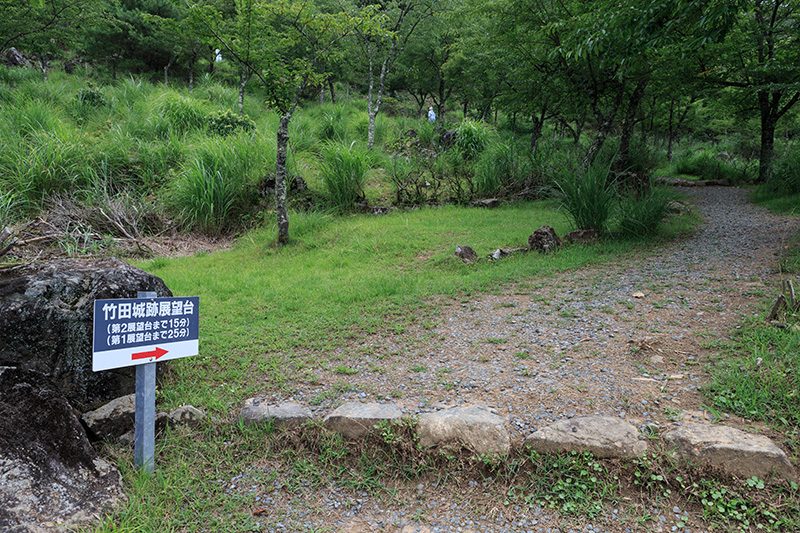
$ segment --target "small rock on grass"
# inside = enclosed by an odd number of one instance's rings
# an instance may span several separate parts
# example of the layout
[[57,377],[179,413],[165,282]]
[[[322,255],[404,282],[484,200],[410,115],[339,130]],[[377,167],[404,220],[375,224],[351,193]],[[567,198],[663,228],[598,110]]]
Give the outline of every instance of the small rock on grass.
[[278,404],[269,404],[266,400],[257,398],[251,398],[246,400],[240,414],[240,419],[248,424],[262,423],[267,421],[271,421],[277,425],[287,427],[295,427],[301,425],[313,417],[311,411],[306,407],[296,403],[290,402],[285,402]]
[[536,431],[526,439],[526,445],[537,452],[546,453],[557,453],[573,451],[588,451],[597,457],[606,458],[635,458],[646,452],[647,448],[646,441],[642,440],[636,427],[620,418],[609,416],[584,416],[561,421]]
[[370,403],[348,402],[342,405],[325,417],[324,422],[325,426],[348,439],[354,439],[362,437],[371,432],[376,424],[380,422],[395,420],[402,417],[402,412],[398,406],[392,403]]
[[562,244],[560,239],[553,228],[545,225],[534,231],[528,238],[529,249],[545,253],[556,251]]
[[169,422],[174,425],[197,425],[205,419],[205,413],[201,410],[191,405],[182,405],[169,413]]
[[460,258],[463,262],[468,264],[473,263],[478,260],[477,254],[471,247],[467,246],[456,246],[455,255]]
[[591,244],[597,242],[599,239],[599,235],[597,231],[592,229],[582,229],[580,230],[575,230],[569,233],[564,237],[564,241],[568,243],[583,244]]
[[507,455],[511,447],[511,438],[507,428],[506,419],[491,412],[488,408],[481,406],[462,406],[424,414],[420,417],[417,430],[421,446],[429,447],[437,446],[454,447],[463,447],[477,454]]
[[765,479],[773,474],[788,479],[796,479],[796,474],[785,453],[770,439],[764,436],[745,432],[729,426],[697,423],[686,424],[666,433],[664,437],[665,441],[672,446],[678,456],[689,462],[697,462],[711,466],[732,476],[747,478],[754,476]]
[[98,439],[111,439],[119,437],[129,431],[134,426],[135,410],[135,395],[131,394],[114,399],[94,410],[86,412],[81,416],[81,420],[92,436]]

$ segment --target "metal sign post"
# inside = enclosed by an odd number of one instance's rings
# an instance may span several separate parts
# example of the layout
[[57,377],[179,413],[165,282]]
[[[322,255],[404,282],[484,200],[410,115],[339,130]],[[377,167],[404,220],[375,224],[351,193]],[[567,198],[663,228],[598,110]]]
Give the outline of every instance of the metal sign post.
[[136,365],[134,448],[134,464],[148,473],[154,472],[154,462],[156,374],[156,362],[197,355],[199,351],[199,297],[157,297],[157,293],[139,291],[136,299],[121,299],[95,300],[93,330],[93,371],[99,371]]
[[[134,453],[134,465],[151,474],[154,470],[155,422],[156,372],[156,362],[151,362],[136,366],[135,399]],[[138,299],[149,299],[158,297],[156,292],[140,292],[136,293]]]

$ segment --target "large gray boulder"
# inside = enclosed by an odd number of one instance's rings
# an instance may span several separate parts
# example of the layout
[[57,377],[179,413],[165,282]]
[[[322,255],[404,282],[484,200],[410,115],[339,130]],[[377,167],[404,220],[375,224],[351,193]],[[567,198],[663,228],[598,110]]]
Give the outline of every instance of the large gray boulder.
[[796,479],[796,474],[784,451],[779,448],[772,440],[764,436],[745,432],[729,426],[698,423],[687,423],[664,434],[664,439],[673,449],[678,456],[689,462],[707,465],[735,477],[748,478],[754,476],[765,479],[774,475],[788,479]]
[[89,524],[124,499],[119,472],[116,468],[99,457],[88,441],[84,430],[68,402],[45,376],[33,372],[0,366],[0,531],[60,531]]
[[620,418],[608,416],[583,416],[560,421],[532,433],[526,440],[526,446],[540,453],[558,453],[574,451],[582,452],[587,451],[600,458],[636,458],[647,451],[647,443],[642,440],[636,427]]
[[507,455],[511,448],[511,437],[507,428],[507,422],[505,418],[491,412],[488,408],[481,406],[462,406],[424,414],[420,417],[417,428],[420,445],[427,447],[464,448],[476,454],[497,455]]
[[82,411],[93,409],[110,400],[134,392],[134,368],[110,370],[96,373],[92,371],[92,335],[93,303],[95,299],[134,297],[138,291],[155,291],[160,297],[173,295],[162,280],[118,260],[110,259],[99,261],[77,260],[57,260],[11,272],[0,271],[0,365],[20,367],[47,375],[73,406]]
[[340,434],[347,439],[355,439],[360,438],[372,432],[376,424],[402,418],[402,411],[394,403],[371,403],[347,402],[336,409],[324,418],[324,423],[327,428]]

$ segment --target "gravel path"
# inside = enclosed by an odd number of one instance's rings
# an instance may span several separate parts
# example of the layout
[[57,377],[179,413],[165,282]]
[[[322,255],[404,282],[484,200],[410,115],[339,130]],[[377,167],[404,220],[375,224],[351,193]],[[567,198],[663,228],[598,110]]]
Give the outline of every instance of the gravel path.
[[[522,435],[553,421],[582,414],[618,415],[637,425],[668,424],[676,418],[704,419],[699,388],[708,377],[704,365],[711,343],[725,337],[744,317],[761,311],[764,296],[775,292],[778,257],[791,236],[800,230],[799,220],[772,214],[747,202],[747,191],[732,188],[710,187],[685,190],[704,217],[703,227],[690,238],[659,249],[643,257],[631,257],[615,263],[541,279],[522,281],[497,295],[480,295],[467,301],[443,302],[437,325],[418,328],[395,337],[365,339],[366,351],[371,352],[358,375],[346,378],[356,390],[333,399],[393,399],[410,414],[447,406],[475,403],[486,404],[509,416]],[[488,518],[473,506],[456,502],[469,501],[471,491],[458,488],[459,496],[454,498],[451,489],[425,491],[424,527],[412,519],[414,495],[397,497],[393,503],[366,498],[355,513],[330,508],[311,513],[335,530],[436,530],[524,531],[559,525],[559,518],[542,512],[502,510]],[[624,530],[616,511],[611,510],[593,526],[601,530]],[[325,386],[296,391],[295,399],[307,402]],[[666,531],[675,520],[668,509],[657,512]],[[323,383],[342,381],[342,376],[323,376]],[[591,530],[592,524],[580,522],[579,530]],[[320,498],[336,498],[333,493]]]

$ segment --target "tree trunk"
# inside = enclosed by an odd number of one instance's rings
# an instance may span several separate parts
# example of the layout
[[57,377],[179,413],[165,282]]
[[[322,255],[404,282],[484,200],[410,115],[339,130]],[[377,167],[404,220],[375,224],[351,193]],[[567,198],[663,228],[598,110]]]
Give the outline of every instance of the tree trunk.
[[627,109],[623,119],[618,158],[619,168],[624,170],[630,167],[630,144],[633,136],[637,113],[645,92],[647,80],[640,80],[629,97]]
[[245,73],[245,68],[240,68],[239,79],[238,103],[239,115],[244,115],[245,86],[246,87],[248,81],[248,77]]
[[463,117],[466,121],[466,119],[468,115],[468,105],[469,103],[467,99],[466,98],[463,102]]
[[43,81],[47,81],[48,77],[49,69],[49,60],[45,57],[40,57],[39,60],[40,72],[41,70]]
[[335,90],[333,81],[329,77],[328,82],[328,86],[330,94],[331,102],[334,103],[336,102],[335,94]]
[[538,116],[532,114],[531,118],[533,125],[530,142],[531,154],[535,154],[538,146],[539,141],[545,120],[547,107],[543,106]]
[[279,245],[284,245],[288,243],[289,239],[289,223],[287,209],[287,170],[286,165],[289,136],[289,124],[292,114],[290,110],[281,115],[279,127],[277,131],[277,147],[275,187],[276,209],[278,232],[277,241]]
[[194,73],[197,60],[197,52],[196,47],[193,46],[191,56],[190,54],[189,62],[188,83],[188,87],[190,92],[194,89]]
[[596,93],[592,95],[593,99],[592,106],[595,115],[598,119],[599,125],[598,130],[583,159],[582,164],[584,168],[590,168],[612,130],[614,126],[614,120],[621,104],[624,93],[624,84],[619,84],[611,109],[605,115],[600,111],[598,97]]
[[674,115],[675,99],[673,96],[670,101],[668,120],[668,128],[667,151],[667,157],[668,161],[672,162],[673,158],[674,129]]
[[374,86],[374,77],[373,60],[370,55],[368,65],[368,144],[368,148],[372,148],[374,141],[376,111],[374,109],[375,106],[373,98]]
[[760,143],[758,183],[766,183],[771,177],[774,152],[774,138],[777,119],[773,111],[773,107],[770,103],[770,93],[761,90],[758,94],[760,113],[761,130]]

